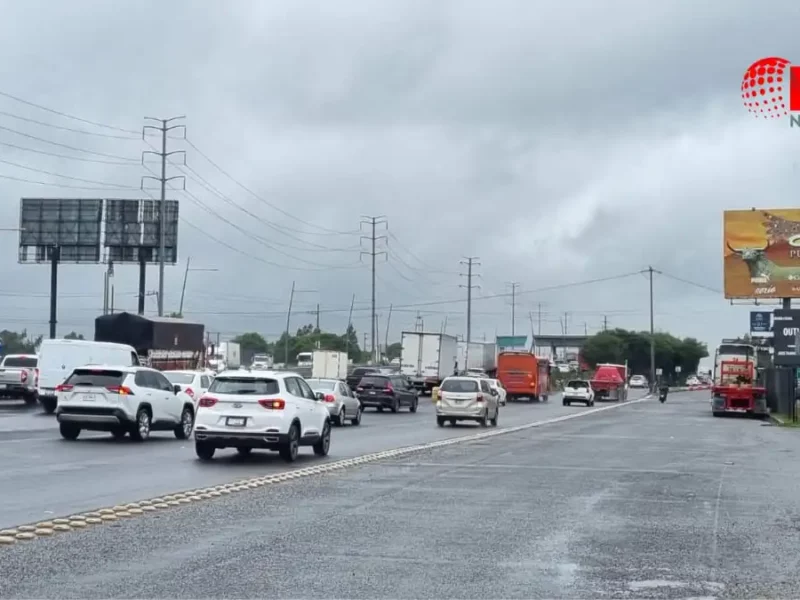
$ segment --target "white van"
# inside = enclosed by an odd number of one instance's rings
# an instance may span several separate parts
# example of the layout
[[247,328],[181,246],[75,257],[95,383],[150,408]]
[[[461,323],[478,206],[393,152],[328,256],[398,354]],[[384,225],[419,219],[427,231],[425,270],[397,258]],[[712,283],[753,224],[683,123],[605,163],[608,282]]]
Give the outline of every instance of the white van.
[[47,339],[42,341],[39,351],[37,392],[39,400],[46,413],[53,413],[57,405],[56,387],[65,381],[75,368],[87,365],[101,365],[106,364],[123,366],[127,365],[136,366],[140,364],[138,356],[134,348],[128,345],[115,343],[65,339]]

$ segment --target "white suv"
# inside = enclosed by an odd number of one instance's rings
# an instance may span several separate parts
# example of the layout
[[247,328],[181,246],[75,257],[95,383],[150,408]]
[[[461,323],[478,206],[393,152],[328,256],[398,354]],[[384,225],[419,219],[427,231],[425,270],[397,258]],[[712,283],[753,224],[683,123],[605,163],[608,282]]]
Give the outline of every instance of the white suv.
[[181,391],[180,386],[172,385],[161,372],[150,368],[137,366],[103,366],[83,366],[74,369],[68,378],[56,388],[57,403],[56,414],[62,437],[69,440],[76,440],[83,429],[110,432],[117,438],[123,438],[128,432],[134,440],[141,441],[149,438],[151,431],[173,431],[177,439],[188,439],[191,435],[194,417],[194,408],[192,398]]
[[196,454],[202,460],[211,460],[217,449],[233,447],[242,455],[248,454],[255,448],[278,451],[284,460],[291,463],[297,458],[299,446],[312,446],[316,456],[327,456],[330,447],[331,425],[330,415],[321,393],[315,393],[301,376],[290,372],[228,370],[218,374],[204,396],[199,399],[195,428]]

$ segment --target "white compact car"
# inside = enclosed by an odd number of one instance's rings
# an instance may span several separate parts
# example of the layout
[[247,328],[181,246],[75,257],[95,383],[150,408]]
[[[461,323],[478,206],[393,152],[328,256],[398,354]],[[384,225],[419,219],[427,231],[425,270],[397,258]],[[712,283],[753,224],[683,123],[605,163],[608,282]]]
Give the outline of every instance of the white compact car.
[[321,392],[325,403],[331,416],[338,426],[344,426],[348,420],[354,425],[360,425],[363,409],[360,400],[344,381],[333,379],[311,378],[306,380],[314,392]]
[[506,406],[507,402],[507,393],[505,389],[500,381],[496,379],[488,379],[490,387],[498,393],[498,401],[500,406],[502,407]]
[[196,404],[200,397],[204,395],[213,380],[213,375],[207,372],[183,370],[185,371],[174,370],[176,371],[163,371],[163,373],[172,384],[180,386],[182,391],[191,397]]
[[594,392],[589,381],[585,380],[570,380],[566,385],[563,392],[563,405],[568,406],[576,402],[585,404],[587,406],[594,406],[595,398]]
[[132,439],[142,441],[149,438],[151,431],[173,431],[178,440],[191,437],[194,417],[194,406],[191,398],[174,385],[159,371],[145,367],[135,366],[102,366],[81,367],[74,369],[67,379],[55,389],[58,397],[56,415],[62,437],[69,440],[77,439],[82,430],[106,431],[121,439],[129,432]]
[[254,448],[276,451],[289,463],[296,460],[300,446],[312,446],[316,455],[325,456],[329,453],[331,434],[331,418],[322,393],[315,393],[301,376],[291,372],[257,371],[237,371],[219,372],[204,396],[199,400],[195,424],[195,447],[197,456],[202,460],[211,460],[217,449],[233,447],[241,454],[249,454]]
[[491,423],[492,427],[498,424],[499,411],[498,393],[491,388],[489,380],[465,376],[455,376],[445,378],[440,387],[436,404],[436,412],[437,424],[442,428],[448,420],[452,426],[458,421],[464,420],[477,421],[484,427]]
[[647,378],[641,375],[634,375],[630,378],[629,385],[630,388],[648,388],[648,382]]

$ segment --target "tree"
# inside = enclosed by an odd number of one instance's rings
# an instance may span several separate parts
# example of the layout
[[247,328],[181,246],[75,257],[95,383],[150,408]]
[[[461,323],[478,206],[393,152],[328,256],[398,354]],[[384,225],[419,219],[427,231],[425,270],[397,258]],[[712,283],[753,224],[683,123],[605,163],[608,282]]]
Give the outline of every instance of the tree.
[[[631,372],[649,374],[650,366],[650,334],[646,332],[637,332],[619,329],[597,333],[588,339],[581,352],[583,359],[593,367],[600,363],[622,363],[627,360]],[[656,368],[661,368],[666,375],[672,375],[679,366],[683,375],[696,372],[700,360],[709,355],[706,345],[693,338],[679,339],[667,333],[656,333],[653,337],[655,349],[655,360]]]
[[78,340],[85,340],[84,336],[73,331],[72,331],[63,337],[65,338],[63,339]]
[[42,340],[43,336],[37,336],[33,338],[29,337],[26,330],[19,332],[14,332],[6,330],[0,331],[0,340],[2,343],[2,353],[6,355],[11,354],[30,354],[35,353]]
[[269,344],[261,334],[254,332],[242,334],[231,340],[235,343],[238,343],[243,351],[255,353],[269,353]]
[[386,356],[388,360],[392,360],[401,356],[402,348],[402,342],[396,342],[389,345],[386,350]]

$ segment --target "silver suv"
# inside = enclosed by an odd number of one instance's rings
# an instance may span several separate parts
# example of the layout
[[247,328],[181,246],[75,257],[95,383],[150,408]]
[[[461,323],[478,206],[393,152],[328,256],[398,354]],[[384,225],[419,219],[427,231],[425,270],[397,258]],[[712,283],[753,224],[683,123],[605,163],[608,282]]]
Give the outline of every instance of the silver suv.
[[485,427],[490,423],[493,427],[498,424],[499,410],[499,403],[498,392],[493,389],[488,379],[464,376],[452,376],[445,379],[440,386],[436,410],[437,423],[441,428],[448,420],[452,426],[462,420],[476,421]]

